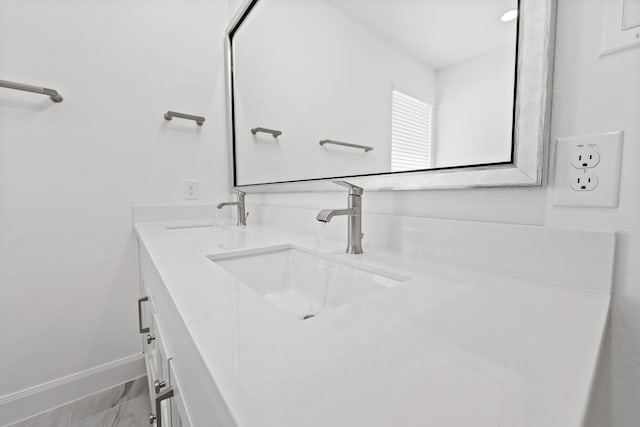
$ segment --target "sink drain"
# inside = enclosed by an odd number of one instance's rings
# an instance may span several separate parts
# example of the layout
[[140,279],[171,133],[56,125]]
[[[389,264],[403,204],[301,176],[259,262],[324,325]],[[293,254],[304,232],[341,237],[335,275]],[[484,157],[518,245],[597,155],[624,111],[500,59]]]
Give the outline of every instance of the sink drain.
[[305,315],[302,319],[302,320],[306,320],[314,317],[316,316],[313,314],[309,314]]

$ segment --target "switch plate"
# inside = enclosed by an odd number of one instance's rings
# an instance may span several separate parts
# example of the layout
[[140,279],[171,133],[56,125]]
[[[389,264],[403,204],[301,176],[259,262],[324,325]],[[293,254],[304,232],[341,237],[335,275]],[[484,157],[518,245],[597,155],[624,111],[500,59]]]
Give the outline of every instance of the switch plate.
[[184,200],[199,200],[199,186],[197,180],[184,180]]
[[[620,131],[611,133],[558,139],[556,145],[556,170],[554,184],[554,206],[573,207],[593,207],[614,208],[618,207],[622,148],[624,133]],[[576,159],[583,158],[586,154],[588,160],[592,155],[597,161],[587,161],[587,167],[576,167]],[[586,164],[582,162],[579,166]]]
[[601,53],[601,57],[640,47],[640,0],[606,0],[606,10],[603,15],[604,19],[603,28],[603,48]]

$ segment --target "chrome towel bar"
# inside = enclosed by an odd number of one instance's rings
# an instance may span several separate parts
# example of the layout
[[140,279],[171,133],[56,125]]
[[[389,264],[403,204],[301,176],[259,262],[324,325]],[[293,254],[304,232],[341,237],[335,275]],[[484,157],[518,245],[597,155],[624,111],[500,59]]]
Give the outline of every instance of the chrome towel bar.
[[192,120],[196,122],[199,127],[203,125],[205,121],[205,117],[187,114],[171,111],[167,111],[164,116],[164,118],[168,121],[172,120],[174,117],[188,120]]
[[0,87],[22,91],[30,92],[49,96],[52,101],[58,103],[63,101],[62,97],[56,90],[47,88],[30,85],[2,80],[0,80]]
[[322,146],[326,144],[330,144],[348,147],[360,149],[362,149],[366,152],[371,151],[375,148],[368,146],[343,142],[331,140],[323,140],[318,143]]
[[282,132],[278,130],[275,130],[261,127],[251,128],[251,133],[254,135],[261,132],[262,133],[266,133],[270,134],[275,138],[276,138],[281,135],[282,135]]

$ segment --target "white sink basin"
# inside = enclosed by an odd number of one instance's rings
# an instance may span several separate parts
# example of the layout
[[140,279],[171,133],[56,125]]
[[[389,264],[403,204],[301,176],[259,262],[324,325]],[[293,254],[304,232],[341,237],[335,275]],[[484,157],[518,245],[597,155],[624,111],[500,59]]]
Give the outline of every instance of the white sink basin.
[[316,258],[313,250],[291,245],[279,245],[270,247],[231,252],[208,256],[212,261],[261,295],[272,304],[300,319],[319,314],[322,310],[335,308],[352,302],[384,289],[394,287],[411,279],[411,277],[391,271],[357,263],[343,255],[339,256],[322,254]]

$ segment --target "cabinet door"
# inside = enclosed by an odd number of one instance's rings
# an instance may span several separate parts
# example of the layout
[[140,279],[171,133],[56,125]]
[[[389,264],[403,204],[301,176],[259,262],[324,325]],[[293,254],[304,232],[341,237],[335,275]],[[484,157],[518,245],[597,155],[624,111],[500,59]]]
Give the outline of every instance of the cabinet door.
[[[180,390],[180,383],[178,378],[174,369],[170,369],[170,374],[171,382],[174,392],[174,396],[172,400],[172,427],[192,427],[192,424]],[[173,367],[170,360],[170,367],[173,368]]]
[[[155,402],[158,395],[171,388],[171,378],[169,374],[169,363],[170,359],[163,342],[163,336],[162,329],[156,316],[152,314],[152,321],[150,327],[150,334],[145,340],[145,360],[149,385],[151,406],[153,415],[157,416]],[[169,426],[171,418],[171,401],[169,400],[161,403],[162,411],[163,427]]]
[[[154,310],[148,290],[143,287],[143,297],[144,303],[139,303],[140,329],[146,371],[150,403],[152,409],[154,407],[155,399],[153,383],[155,374],[152,361],[153,353],[156,345],[155,340],[158,334],[155,326],[153,323],[153,318]],[[147,328],[145,333],[143,328]]]
[[151,338],[147,340],[148,350],[153,379],[160,381],[168,381],[168,361],[169,357],[166,352],[163,342],[163,335],[162,330],[156,315],[153,315],[152,319],[151,328],[153,334]]

